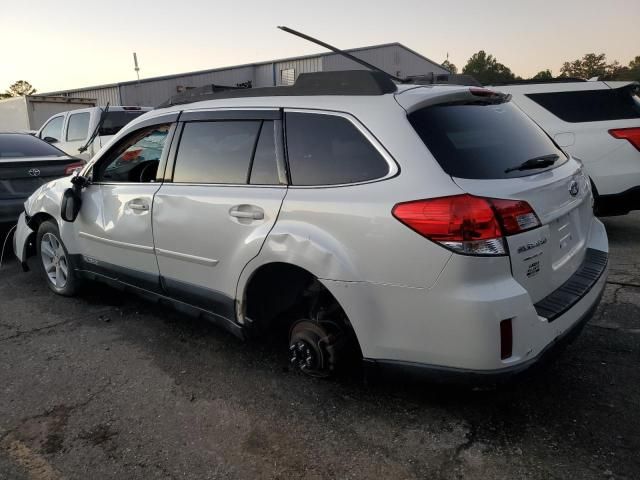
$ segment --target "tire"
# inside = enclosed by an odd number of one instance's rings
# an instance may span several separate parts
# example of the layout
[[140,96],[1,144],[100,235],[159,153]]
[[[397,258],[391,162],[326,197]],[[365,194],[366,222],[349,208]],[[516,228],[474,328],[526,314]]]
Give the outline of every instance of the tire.
[[79,279],[75,271],[70,257],[62,241],[58,227],[54,221],[45,221],[40,226],[37,233],[36,242],[38,261],[41,273],[47,284],[50,289],[57,294],[65,296],[74,296],[78,290],[79,284]]

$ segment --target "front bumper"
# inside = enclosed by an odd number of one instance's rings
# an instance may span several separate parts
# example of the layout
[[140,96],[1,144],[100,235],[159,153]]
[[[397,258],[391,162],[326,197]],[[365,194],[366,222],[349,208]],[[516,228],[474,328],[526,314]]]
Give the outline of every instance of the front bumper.
[[34,232],[27,224],[25,213],[24,212],[19,215],[16,229],[14,233],[13,244],[14,254],[21,263],[23,267],[26,267],[26,262],[28,254],[28,246],[30,239]]

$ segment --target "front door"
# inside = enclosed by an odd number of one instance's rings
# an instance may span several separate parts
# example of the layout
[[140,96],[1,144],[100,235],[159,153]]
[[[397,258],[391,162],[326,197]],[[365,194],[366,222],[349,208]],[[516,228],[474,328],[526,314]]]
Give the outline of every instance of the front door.
[[155,196],[153,208],[153,223],[156,253],[163,284],[171,296],[230,319],[234,318],[234,299],[237,282],[241,272],[248,262],[258,254],[265,239],[275,222],[287,190],[282,151],[282,131],[279,110],[258,111],[211,112],[183,113],[181,117],[181,134],[171,181],[166,181]]
[[128,135],[101,158],[92,169],[92,184],[83,192],[81,212],[73,225],[82,255],[82,268],[153,291],[159,291],[159,273],[154,251],[152,224],[152,213],[153,197],[162,184],[155,181],[162,154],[167,148],[167,138],[171,128],[169,123],[145,127]]

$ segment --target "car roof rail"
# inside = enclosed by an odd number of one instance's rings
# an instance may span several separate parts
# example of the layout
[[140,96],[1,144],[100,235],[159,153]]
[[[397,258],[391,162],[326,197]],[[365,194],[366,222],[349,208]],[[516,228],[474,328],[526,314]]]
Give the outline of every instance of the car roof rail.
[[386,74],[377,71],[357,70],[301,73],[293,85],[287,86],[252,88],[224,87],[212,85],[189,90],[173,97],[156,108],[160,108],[208,100],[256,97],[291,96],[349,95],[353,96],[372,95],[382,95],[397,92],[397,85]]
[[500,86],[517,85],[540,84],[567,83],[584,82],[588,81],[582,78],[572,77],[558,77],[550,79],[536,79],[516,80],[504,82],[495,82],[490,84],[486,84],[486,86]]

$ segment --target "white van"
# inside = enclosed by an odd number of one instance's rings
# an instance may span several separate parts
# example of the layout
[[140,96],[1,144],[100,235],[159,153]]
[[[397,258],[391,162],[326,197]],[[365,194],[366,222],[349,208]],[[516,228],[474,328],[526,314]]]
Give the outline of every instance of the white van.
[[109,106],[107,107],[94,107],[63,112],[57,114],[48,119],[37,133],[38,137],[54,145],[69,155],[88,160],[122,128],[132,120],[153,108],[151,107],[125,106]]

